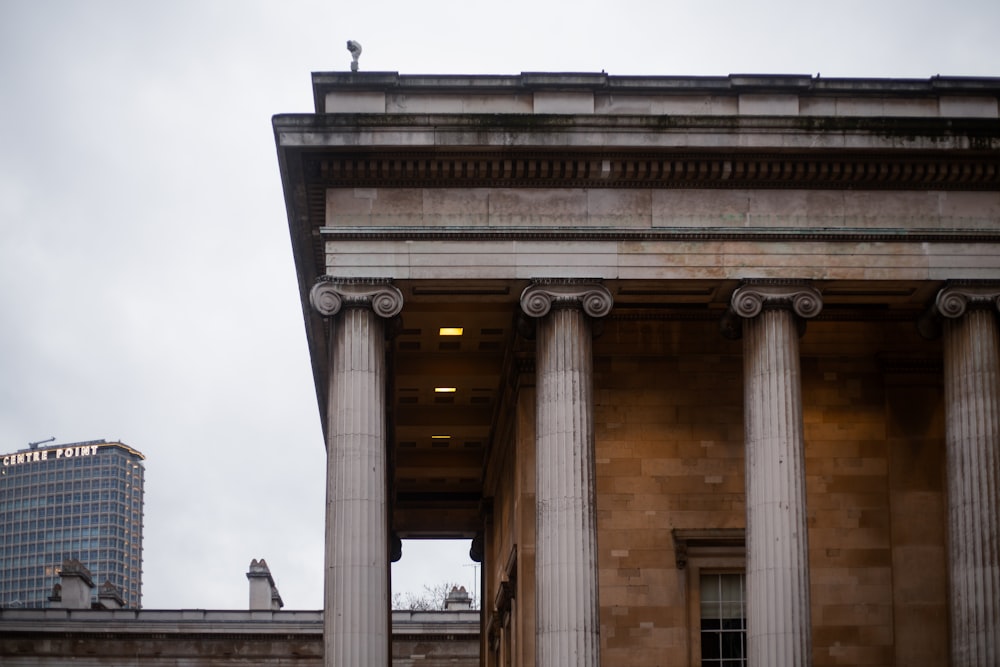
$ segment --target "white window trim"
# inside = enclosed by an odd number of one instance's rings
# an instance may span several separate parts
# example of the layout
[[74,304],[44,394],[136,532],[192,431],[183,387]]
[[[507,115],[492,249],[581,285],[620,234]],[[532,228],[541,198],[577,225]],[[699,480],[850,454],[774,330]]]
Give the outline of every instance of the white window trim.
[[686,590],[689,657],[688,664],[692,667],[702,667],[701,650],[700,579],[703,574],[719,574],[746,573],[745,529],[694,529],[688,530],[676,529],[672,530],[677,568],[686,571],[685,584]]

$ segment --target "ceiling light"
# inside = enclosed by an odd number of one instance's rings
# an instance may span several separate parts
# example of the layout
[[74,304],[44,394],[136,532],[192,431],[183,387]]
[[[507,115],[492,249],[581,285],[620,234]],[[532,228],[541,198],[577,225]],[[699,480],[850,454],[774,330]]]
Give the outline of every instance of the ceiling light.
[[441,439],[450,439],[451,435],[432,435],[431,438],[440,440]]
[[441,327],[439,330],[439,336],[459,336],[463,335],[464,328],[460,327]]
[[455,387],[435,387],[434,391],[437,393],[455,393],[458,389]]

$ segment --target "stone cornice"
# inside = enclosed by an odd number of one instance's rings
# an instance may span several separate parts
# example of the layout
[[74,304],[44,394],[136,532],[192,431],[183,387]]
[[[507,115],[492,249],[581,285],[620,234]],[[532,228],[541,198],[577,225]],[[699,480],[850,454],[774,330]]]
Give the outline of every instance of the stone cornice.
[[11,637],[39,640],[71,640],[75,643],[87,641],[99,642],[152,641],[163,641],[169,639],[172,647],[179,645],[182,641],[223,640],[259,643],[281,641],[295,642],[312,640],[322,636],[322,622],[315,622],[303,628],[300,624],[291,629],[283,626],[269,627],[262,622],[247,623],[238,630],[234,628],[195,628],[188,626],[182,629],[151,627],[136,621],[134,630],[108,631],[98,628],[90,628],[77,626],[65,629],[8,629],[4,631]]
[[734,557],[740,559],[745,559],[746,553],[746,530],[742,528],[731,528],[729,529],[675,529],[671,531],[674,544],[676,568],[680,570],[685,569],[690,558],[707,557]]
[[854,228],[813,230],[800,228],[701,228],[613,229],[576,228],[535,230],[524,228],[454,227],[450,228],[400,227],[320,227],[320,235],[331,240],[509,240],[564,241],[568,239],[592,241],[742,241],[875,242],[1000,243],[1000,229],[993,231],[974,229],[948,230],[907,230],[876,228],[868,229]]
[[877,152],[812,150],[799,152],[671,151],[552,151],[497,149],[475,149],[469,152],[394,150],[390,152],[331,152],[305,157],[304,169],[309,183],[319,187],[530,187],[588,188],[716,188],[813,189],[836,190],[864,188],[882,190],[1000,190],[1000,155],[994,149],[1000,146],[1000,129],[994,121],[992,139],[983,138],[984,151],[954,149],[946,154],[924,151]]

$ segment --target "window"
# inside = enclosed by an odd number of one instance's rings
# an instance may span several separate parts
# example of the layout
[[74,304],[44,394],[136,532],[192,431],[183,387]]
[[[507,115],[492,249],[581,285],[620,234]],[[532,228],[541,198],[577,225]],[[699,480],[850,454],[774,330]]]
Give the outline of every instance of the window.
[[674,529],[673,536],[677,569],[686,570],[690,667],[746,667],[748,663],[746,656],[745,530],[741,529],[714,529],[688,530]]
[[498,582],[493,611],[488,617],[487,636],[489,646],[493,654],[493,664],[499,667],[509,667],[517,661],[515,654],[518,650],[516,635],[518,609],[516,597],[517,581],[517,545],[512,545],[505,564],[501,578]]
[[700,576],[700,602],[701,664],[705,667],[743,667],[747,665],[746,650],[745,577],[743,573],[729,573],[707,574],[703,572]]

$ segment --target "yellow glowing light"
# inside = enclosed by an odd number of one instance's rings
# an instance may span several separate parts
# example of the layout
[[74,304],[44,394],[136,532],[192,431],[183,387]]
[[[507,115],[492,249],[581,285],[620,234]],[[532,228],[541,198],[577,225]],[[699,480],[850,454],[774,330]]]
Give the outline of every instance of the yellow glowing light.
[[435,387],[434,391],[437,393],[455,393],[458,389],[455,387]]
[[441,327],[439,330],[439,336],[462,336],[464,331],[463,327]]
[[451,435],[432,435],[431,438],[434,439],[450,439]]

